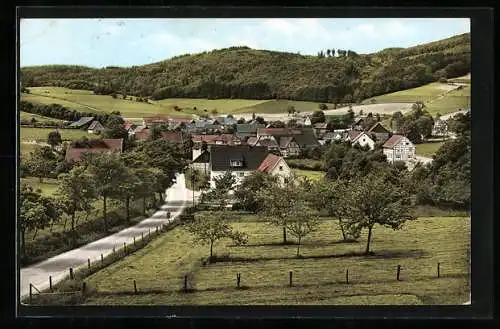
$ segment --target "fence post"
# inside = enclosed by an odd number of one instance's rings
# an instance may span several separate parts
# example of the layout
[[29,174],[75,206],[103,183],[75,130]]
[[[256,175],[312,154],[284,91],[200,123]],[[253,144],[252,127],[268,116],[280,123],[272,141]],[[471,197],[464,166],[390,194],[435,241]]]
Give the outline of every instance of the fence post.
[[440,278],[440,264],[438,261],[437,266],[437,278]]
[[103,265],[103,255],[101,252],[101,265]]
[[70,279],[74,279],[73,268],[70,268],[69,271],[70,275]]
[[124,252],[126,255],[126,243],[125,242],[123,243],[124,247]]
[[289,271],[289,286],[292,287],[292,280],[293,272],[291,271]]
[[397,265],[397,281],[400,281],[400,277],[401,265]]
[[350,283],[349,282],[349,272],[347,268],[346,270],[346,284]]
[[240,288],[240,285],[241,273],[237,273],[237,288]]
[[112,251],[114,255],[115,252],[115,246],[113,246],[113,250]]
[[145,241],[144,240],[143,232],[141,232],[141,242]]
[[134,294],[137,294],[137,291],[136,280],[133,281],[134,285]]
[[84,294],[85,296],[86,288],[86,282],[82,282],[82,292],[81,290],[83,296]]
[[49,276],[49,288],[52,293],[52,278],[53,277]]
[[136,240],[134,235],[133,240],[133,244],[135,247],[136,243]]
[[90,271],[91,263],[89,257],[88,260],[88,268]]
[[32,285],[30,282],[29,289],[29,301],[31,305],[32,302]]
[[185,275],[184,278],[184,289],[186,292],[187,288],[187,275]]
[[156,226],[156,233],[158,233],[158,226]]

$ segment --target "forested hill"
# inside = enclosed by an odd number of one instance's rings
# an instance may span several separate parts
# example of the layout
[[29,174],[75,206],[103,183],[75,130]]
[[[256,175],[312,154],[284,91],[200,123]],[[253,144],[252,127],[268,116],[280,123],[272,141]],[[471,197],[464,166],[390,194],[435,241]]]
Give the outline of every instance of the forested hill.
[[21,80],[23,87],[42,86],[55,86],[93,90],[97,93],[110,94],[114,92],[158,99],[178,97],[183,98],[203,98],[288,99],[327,102],[351,102],[386,93],[414,87],[444,78],[451,78],[470,73],[470,34],[467,33],[438,41],[409,48],[389,48],[373,54],[361,55],[343,50],[335,50],[335,56],[325,56],[323,51],[317,56],[306,56],[298,54],[252,49],[245,47],[235,47],[196,54],[189,54],[176,57],[157,63],[126,68],[110,67],[99,69],[77,66],[57,65],[26,67],[21,69]]

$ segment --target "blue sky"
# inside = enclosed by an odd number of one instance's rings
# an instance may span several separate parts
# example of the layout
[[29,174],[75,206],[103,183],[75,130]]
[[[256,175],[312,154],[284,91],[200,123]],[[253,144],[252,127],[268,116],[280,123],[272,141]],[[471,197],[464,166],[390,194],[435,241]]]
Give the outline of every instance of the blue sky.
[[232,46],[248,46],[252,48],[292,52],[299,52],[305,55],[316,55],[319,50],[330,48],[350,49],[360,53],[371,53],[390,47],[407,47],[448,37],[470,31],[469,18],[414,19],[401,18],[387,19],[320,19],[316,18],[298,19],[278,18],[280,19],[22,19],[20,26],[20,66],[52,64],[74,64],[94,67],[142,65],[167,59],[180,54],[193,53]]

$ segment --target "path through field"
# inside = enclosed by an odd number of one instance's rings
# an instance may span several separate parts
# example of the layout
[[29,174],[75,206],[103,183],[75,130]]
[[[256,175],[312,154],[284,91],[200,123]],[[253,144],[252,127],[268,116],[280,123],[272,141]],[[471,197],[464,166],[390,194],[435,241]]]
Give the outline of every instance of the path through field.
[[[29,289],[30,283],[41,291],[49,287],[49,276],[52,276],[52,283],[55,284],[69,275],[69,268],[77,269],[79,267],[86,266],[88,258],[92,262],[99,261],[101,253],[104,257],[112,253],[113,247],[120,248],[124,243],[131,244],[134,238],[140,238],[142,233],[147,233],[152,230],[175,219],[192,199],[192,195],[185,185],[185,179],[184,174],[178,174],[175,183],[171,188],[166,191],[166,195],[165,204],[150,218],[143,220],[138,224],[111,235],[99,240],[56,256],[34,265],[20,269],[20,294],[21,298],[26,297],[29,293]],[[171,218],[167,220],[166,215],[167,210],[171,212]]]

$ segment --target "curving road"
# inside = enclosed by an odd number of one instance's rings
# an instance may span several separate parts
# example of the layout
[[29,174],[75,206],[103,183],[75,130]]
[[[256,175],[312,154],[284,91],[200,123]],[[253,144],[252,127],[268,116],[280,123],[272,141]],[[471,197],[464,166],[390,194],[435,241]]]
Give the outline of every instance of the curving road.
[[[178,174],[176,178],[176,183],[166,191],[166,195],[165,204],[150,218],[144,220],[132,227],[127,228],[114,234],[88,244],[79,248],[74,249],[28,267],[22,268],[20,272],[20,294],[21,298],[29,295],[29,286],[31,282],[40,291],[49,287],[49,276],[52,276],[52,283],[54,284],[60,281],[69,275],[69,268],[71,267],[75,269],[86,265],[89,258],[91,262],[100,261],[100,255],[106,256],[112,253],[113,247],[119,248],[123,247],[124,242],[128,244],[133,243],[134,236],[137,239],[141,237],[141,233],[147,234],[149,230],[154,231],[156,227],[169,222],[175,219],[192,199],[192,194],[186,187],[184,174]],[[167,220],[166,215],[167,210],[171,212],[171,218]]]

